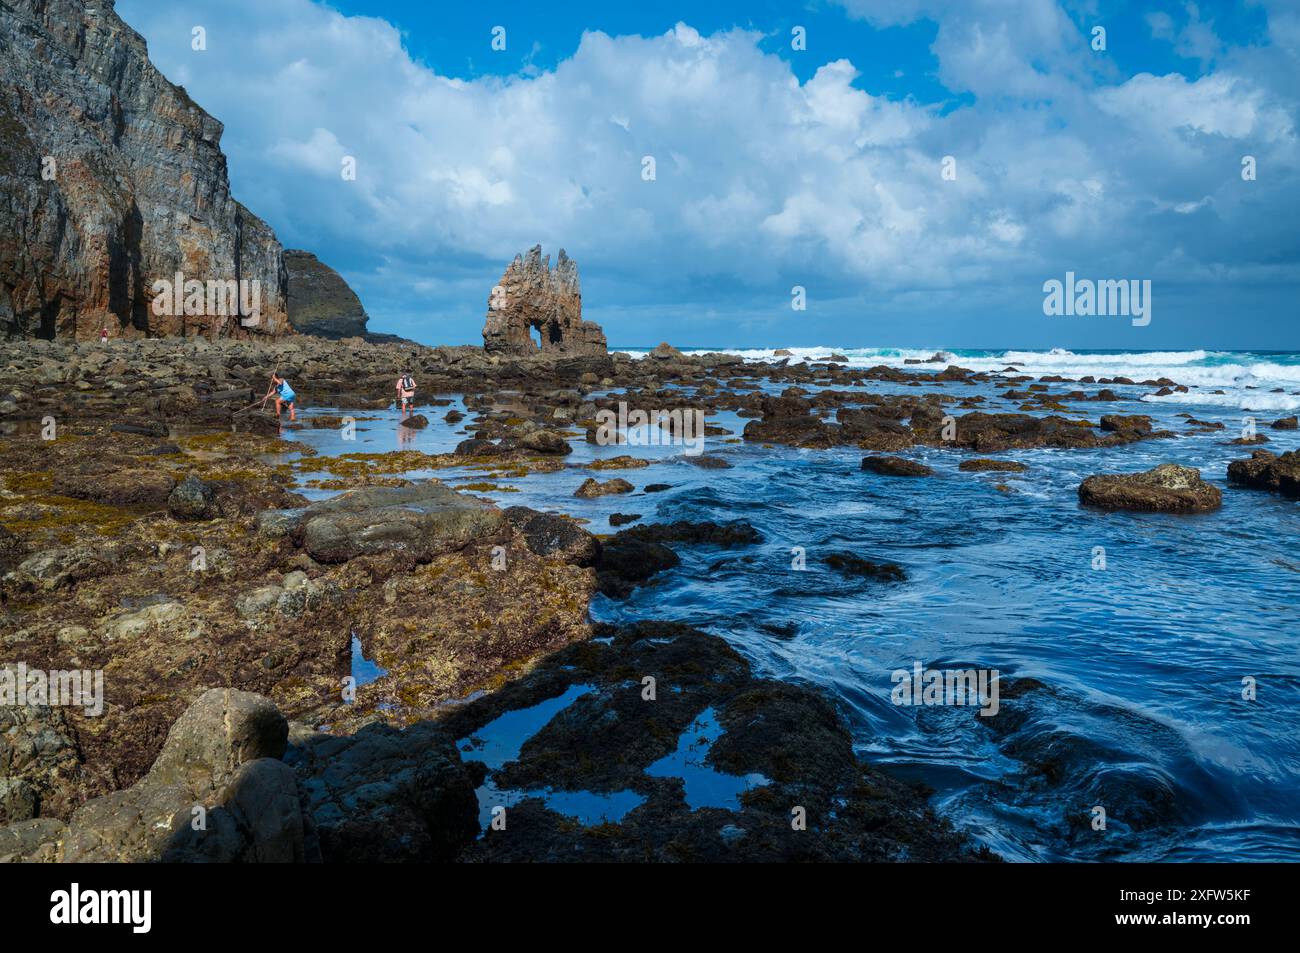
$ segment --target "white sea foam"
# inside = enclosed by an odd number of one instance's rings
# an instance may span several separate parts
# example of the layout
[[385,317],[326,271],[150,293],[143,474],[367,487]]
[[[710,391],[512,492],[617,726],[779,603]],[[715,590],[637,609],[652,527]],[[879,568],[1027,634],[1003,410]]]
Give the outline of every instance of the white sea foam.
[[[935,348],[853,348],[823,346],[786,348],[791,355],[775,355],[776,348],[726,349],[722,353],[737,355],[751,361],[773,362],[786,359],[792,363],[822,361],[834,353],[848,358],[848,367],[887,366],[920,371],[940,369],[950,363],[997,375],[1013,364],[1017,367],[1006,376],[1017,375],[1108,378],[1125,377],[1138,383],[1165,378],[1192,388],[1192,393],[1156,397],[1152,394],[1143,395],[1144,400],[1214,406],[1247,410],[1300,410],[1300,363],[1279,363],[1277,355],[1202,350],[1134,352],[1112,354],[1078,353],[1058,348],[1047,351],[1009,350],[972,353]],[[907,359],[926,360],[937,353],[947,356],[937,364],[907,365]],[[627,351],[633,357],[642,358],[646,351]],[[705,349],[689,349],[686,353],[705,353]],[[1284,394],[1270,392],[1282,387]]]

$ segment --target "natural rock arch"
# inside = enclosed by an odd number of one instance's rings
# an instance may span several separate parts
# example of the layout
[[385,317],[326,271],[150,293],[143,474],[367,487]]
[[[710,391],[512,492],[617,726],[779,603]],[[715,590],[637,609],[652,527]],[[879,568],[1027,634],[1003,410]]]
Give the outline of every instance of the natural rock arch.
[[554,355],[607,354],[606,338],[599,325],[581,319],[581,290],[576,263],[561,249],[554,269],[550,269],[549,256],[543,257],[540,245],[536,245],[524,256],[516,256],[489,295],[487,315],[483,331],[484,350],[491,353],[525,356],[539,353],[539,344],[532,339],[531,330],[538,330],[540,337],[540,353]]

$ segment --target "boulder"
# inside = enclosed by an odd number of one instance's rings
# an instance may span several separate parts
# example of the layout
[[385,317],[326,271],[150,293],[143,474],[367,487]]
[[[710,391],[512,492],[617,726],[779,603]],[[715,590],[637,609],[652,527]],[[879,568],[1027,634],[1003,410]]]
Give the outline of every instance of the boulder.
[[614,478],[602,483],[594,478],[587,478],[575,492],[574,496],[581,498],[594,498],[614,494],[631,493],[634,488],[632,484],[622,478]]
[[861,469],[882,475],[902,477],[918,477],[931,475],[933,471],[929,466],[897,456],[867,456],[861,462]]
[[1221,504],[1221,490],[1203,481],[1198,469],[1166,463],[1140,473],[1095,475],[1087,478],[1079,485],[1078,493],[1081,503],[1103,509],[1184,513],[1197,513],[1217,509]]
[[518,440],[518,444],[521,449],[534,453],[549,455],[565,455],[572,452],[572,446],[560,435],[550,431],[536,430],[526,434]]
[[172,724],[161,752],[146,776],[130,787],[87,802],[77,809],[59,836],[62,844],[57,859],[67,862],[209,861],[216,862],[290,862],[314,859],[292,769],[279,760],[286,751],[288,723],[270,701],[256,694],[229,689],[208,689]]
[[204,520],[211,518],[214,512],[213,500],[214,492],[212,485],[192,475],[176,485],[171,492],[167,501],[169,514],[176,519],[186,521]]
[[559,555],[566,563],[579,566],[591,566],[598,560],[601,548],[599,541],[572,519],[562,515],[542,512],[521,506],[512,506],[503,511],[504,517],[521,532],[530,551],[541,556]]
[[1232,484],[1249,488],[1266,490],[1293,498],[1300,498],[1300,452],[1291,451],[1278,455],[1266,450],[1255,450],[1250,458],[1230,462],[1228,468],[1228,480]]
[[305,508],[297,516],[291,533],[313,559],[327,563],[345,562],[356,556],[398,551],[410,554],[417,562],[426,562],[438,555],[463,548],[472,541],[495,533],[503,523],[502,513],[490,505],[457,493],[438,481],[406,487],[365,487]]

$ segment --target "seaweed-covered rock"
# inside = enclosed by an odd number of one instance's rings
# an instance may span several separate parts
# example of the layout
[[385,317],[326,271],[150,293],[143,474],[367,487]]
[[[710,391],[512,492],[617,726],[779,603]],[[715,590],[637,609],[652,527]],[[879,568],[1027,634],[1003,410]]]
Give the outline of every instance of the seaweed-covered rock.
[[164,505],[177,482],[168,473],[150,469],[124,469],[113,472],[97,472],[86,470],[57,473],[53,479],[54,492],[63,496],[108,505],[139,504]]
[[1146,415],[1103,415],[1100,420],[1100,430],[1109,432],[1135,431],[1144,434],[1150,434],[1152,430],[1152,418]]
[[959,465],[959,470],[967,472],[1023,472],[1029,470],[1026,465],[1017,461],[988,458],[973,458],[962,461]]
[[177,520],[202,520],[210,518],[213,513],[214,489],[209,483],[191,475],[174,487],[168,498],[168,511]]
[[271,534],[289,532],[313,559],[326,563],[345,562],[358,556],[390,552],[404,552],[417,561],[427,561],[437,555],[464,547],[471,541],[493,534],[502,524],[504,516],[492,506],[462,495],[435,480],[406,487],[364,487],[296,511],[270,511],[259,518],[264,531]]
[[673,568],[681,563],[676,553],[660,543],[630,535],[639,527],[616,534],[603,544],[597,567],[599,590],[605,594],[617,598],[626,598],[637,585],[643,584],[658,572]]
[[[606,643],[577,644],[546,659],[524,679],[450,713],[443,724],[461,741],[464,760],[475,761],[482,736],[499,716],[568,694],[570,700],[521,743],[516,759],[482,767],[495,791],[521,792],[507,802],[505,830],[488,830],[461,855],[475,861],[649,862],[996,860],[934,816],[917,790],[857,760],[848,728],[831,703],[809,688],[755,678],[744,659],[723,640],[678,623],[645,622],[619,629],[601,627]],[[593,797],[619,797],[632,806],[618,818],[578,820],[564,812],[565,799],[581,802],[581,791]]]

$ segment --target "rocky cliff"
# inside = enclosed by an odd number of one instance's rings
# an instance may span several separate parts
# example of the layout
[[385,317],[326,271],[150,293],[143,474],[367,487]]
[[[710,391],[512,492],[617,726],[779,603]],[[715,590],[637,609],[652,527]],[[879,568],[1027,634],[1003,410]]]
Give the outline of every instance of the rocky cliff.
[[[91,338],[105,325],[115,335],[137,336],[205,333],[213,336],[274,335],[291,331],[286,314],[287,281],[282,249],[270,227],[232,198],[220,141],[223,127],[150,64],[144,39],[117,17],[112,0],[0,0],[0,303],[0,335]],[[189,287],[171,299],[182,307],[153,308],[158,281],[175,282],[178,273]]]
[[286,250],[284,254],[288,278],[288,321],[297,332],[332,339],[366,335],[368,317],[358,297],[340,275],[309,252],[298,250]]
[[607,351],[605,336],[599,325],[581,319],[581,291],[576,263],[560,250],[555,269],[551,270],[549,256],[541,257],[541,245],[536,245],[524,256],[516,256],[489,295],[488,312],[483,331],[484,349],[491,353],[518,355],[536,354],[540,348],[531,336],[531,329],[539,332],[541,353],[557,355],[604,355]]

